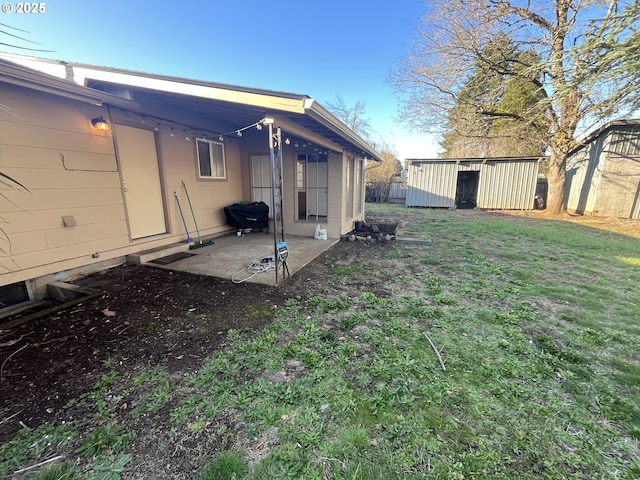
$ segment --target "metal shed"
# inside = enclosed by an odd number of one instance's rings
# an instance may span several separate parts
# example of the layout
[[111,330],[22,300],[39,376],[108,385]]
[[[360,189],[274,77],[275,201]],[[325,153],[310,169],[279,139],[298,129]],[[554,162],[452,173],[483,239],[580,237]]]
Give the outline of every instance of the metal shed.
[[587,137],[569,156],[567,163],[567,179],[566,188],[567,210],[572,212],[615,217],[625,217],[633,219],[640,219],[640,120],[610,122]]
[[459,208],[512,209],[524,210],[533,209],[540,157],[501,158],[429,159],[413,159],[409,161],[406,207]]

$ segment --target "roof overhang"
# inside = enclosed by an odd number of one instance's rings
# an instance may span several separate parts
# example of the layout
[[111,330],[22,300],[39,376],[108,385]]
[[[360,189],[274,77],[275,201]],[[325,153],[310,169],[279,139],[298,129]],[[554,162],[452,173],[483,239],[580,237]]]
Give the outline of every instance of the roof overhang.
[[98,106],[106,104],[112,105],[124,108],[133,109],[139,108],[138,104],[131,100],[118,97],[104,92],[100,92],[77,84],[66,80],[57,78],[22,66],[2,59],[0,59],[0,82],[14,85],[66,98],[73,100]]
[[117,72],[106,70],[90,70],[80,67],[73,70],[80,72],[88,86],[95,88],[108,88],[105,84],[126,86],[162,97],[164,102],[180,104],[184,107],[203,113],[224,112],[224,118],[234,123],[235,127],[229,129],[241,128],[267,117],[279,119],[281,127],[290,133],[320,143],[324,143],[316,137],[321,137],[333,145],[326,148],[340,148],[366,158],[382,161],[380,155],[358,135],[313,99],[307,96],[267,90],[254,89],[171,77],[160,77],[148,74]]
[[[136,95],[150,95],[167,104],[178,106],[207,115],[217,114],[232,126],[229,130],[238,129],[267,117],[272,117],[280,122],[280,127],[287,133],[301,137],[335,150],[344,150],[365,158],[382,161],[380,154],[358,135],[317,102],[309,96],[269,90],[236,86],[232,85],[104,67],[7,54],[1,55],[29,68],[21,67],[25,72],[29,71],[38,76],[45,74],[51,83],[63,83],[52,87],[75,87],[76,91],[68,92],[94,100],[95,104],[107,103],[118,107],[139,109],[142,101],[135,103]],[[86,92],[94,92],[93,98]]]

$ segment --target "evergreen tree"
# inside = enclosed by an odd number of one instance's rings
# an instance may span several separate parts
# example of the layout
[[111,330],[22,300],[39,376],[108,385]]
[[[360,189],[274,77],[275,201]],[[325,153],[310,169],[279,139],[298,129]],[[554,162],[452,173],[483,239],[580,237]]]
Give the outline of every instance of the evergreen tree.
[[[457,97],[457,103],[449,111],[446,131],[442,137],[443,157],[451,158],[460,157],[529,156],[542,155],[544,151],[544,145],[536,131],[526,123],[517,119],[528,117],[539,102],[544,93],[534,75],[537,58],[534,52],[518,52],[512,42],[504,35],[499,35],[496,39],[486,46],[482,55]],[[519,75],[506,77],[505,72],[509,69],[519,70]],[[493,115],[486,114],[493,111]]]

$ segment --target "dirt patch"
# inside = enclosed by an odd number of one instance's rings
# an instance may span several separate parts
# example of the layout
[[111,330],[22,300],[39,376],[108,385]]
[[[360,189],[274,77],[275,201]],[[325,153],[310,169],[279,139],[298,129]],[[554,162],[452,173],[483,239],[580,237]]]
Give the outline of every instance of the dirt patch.
[[[124,265],[75,281],[79,285],[102,290],[104,294],[87,302],[8,330],[0,330],[0,442],[7,442],[24,426],[35,427],[45,422],[57,424],[80,418],[88,413],[68,406],[70,401],[90,392],[105,373],[115,369],[119,375],[136,375],[155,365],[165,365],[169,376],[186,376],[196,371],[207,356],[226,344],[229,328],[246,332],[259,330],[273,319],[274,308],[282,307],[289,298],[303,299],[312,292],[324,289],[335,265],[359,258],[381,255],[390,246],[373,242],[340,242],[278,288],[247,283],[235,284],[227,280],[144,266]],[[131,428],[138,432],[135,454],[144,455],[145,449],[156,458],[188,462],[199,457],[194,454],[194,445],[175,442],[184,452],[165,452],[157,434],[170,430],[169,419],[164,426],[151,416],[136,417]],[[210,437],[200,439],[197,451],[210,458],[218,451],[229,447]],[[284,375],[287,379],[297,374],[294,364]],[[184,464],[177,469],[186,471]],[[117,416],[126,412],[113,412]],[[234,423],[230,418],[227,427]]]
[[506,215],[516,217],[522,219],[563,221],[575,223],[584,226],[607,231],[637,238],[640,238],[640,221],[628,218],[612,218],[586,215],[572,214],[564,212],[559,214],[553,214],[544,210],[518,211],[507,210],[503,211],[477,212],[476,213],[485,213],[493,215]]

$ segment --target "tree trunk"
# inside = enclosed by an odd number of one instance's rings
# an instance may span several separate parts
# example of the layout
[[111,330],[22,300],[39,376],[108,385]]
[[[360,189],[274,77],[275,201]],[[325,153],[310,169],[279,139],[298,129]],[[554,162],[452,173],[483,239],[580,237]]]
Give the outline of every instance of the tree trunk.
[[547,176],[548,184],[547,211],[556,214],[562,212],[565,208],[565,196],[566,174],[566,154],[558,153],[552,153],[549,163]]

